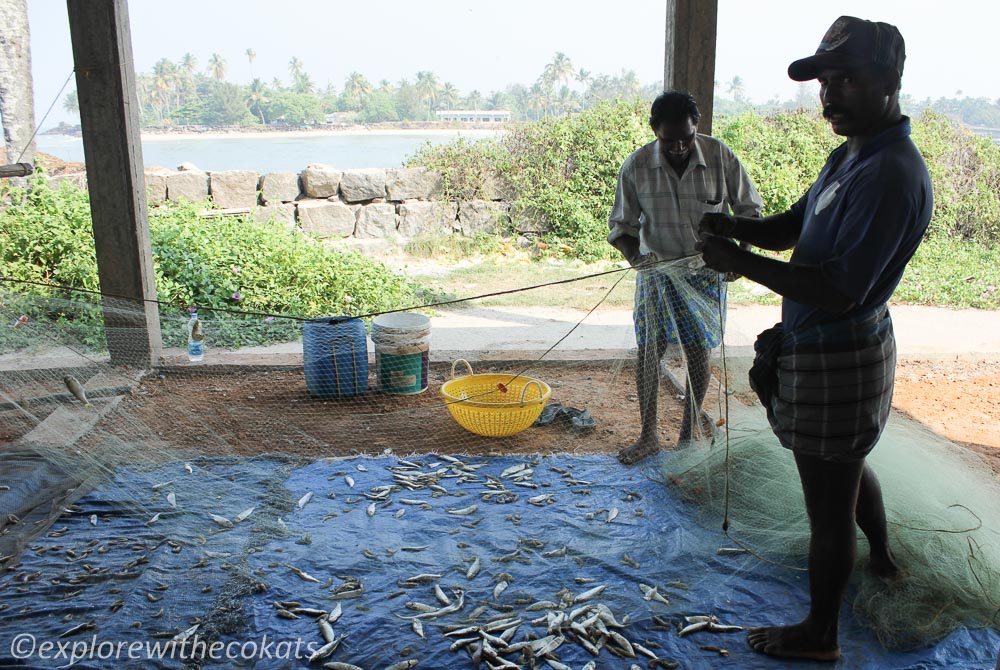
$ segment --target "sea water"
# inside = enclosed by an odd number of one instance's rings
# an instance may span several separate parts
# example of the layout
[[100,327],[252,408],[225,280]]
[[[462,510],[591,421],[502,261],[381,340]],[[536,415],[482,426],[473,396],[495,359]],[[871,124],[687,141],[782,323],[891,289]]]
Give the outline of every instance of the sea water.
[[[253,133],[206,137],[174,137],[159,135],[142,137],[143,164],[148,167],[163,167],[173,169],[184,162],[192,163],[200,169],[208,171],[235,170],[252,170],[262,174],[270,172],[299,172],[311,163],[323,163],[339,169],[380,168],[402,167],[405,160],[426,143],[438,144],[451,142],[461,136],[468,141],[496,137],[499,131],[472,129],[433,133],[409,132],[342,134],[320,134],[303,131],[299,134],[275,134]],[[84,162],[83,140],[79,136],[44,135],[36,136],[37,150],[67,161]]]

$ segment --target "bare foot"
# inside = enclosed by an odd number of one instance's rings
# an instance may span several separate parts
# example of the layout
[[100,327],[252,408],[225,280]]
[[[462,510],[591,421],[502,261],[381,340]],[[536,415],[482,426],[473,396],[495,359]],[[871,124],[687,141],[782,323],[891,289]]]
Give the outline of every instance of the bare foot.
[[748,629],[747,642],[754,651],[776,657],[802,658],[819,661],[837,661],[840,657],[840,649],[835,640],[820,639],[808,631],[803,624],[788,626],[762,627]]
[[660,448],[660,444],[657,438],[647,438],[640,436],[639,440],[619,451],[617,456],[619,461],[625,465],[633,465],[659,452]]
[[881,552],[872,551],[870,556],[869,569],[873,575],[886,579],[893,579],[900,576],[901,572],[900,568],[890,550],[887,549]]

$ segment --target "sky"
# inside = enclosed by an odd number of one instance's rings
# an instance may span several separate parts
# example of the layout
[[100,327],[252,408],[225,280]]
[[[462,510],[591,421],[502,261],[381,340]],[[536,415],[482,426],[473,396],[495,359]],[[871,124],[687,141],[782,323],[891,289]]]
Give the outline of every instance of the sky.
[[[135,70],[147,73],[160,57],[178,61],[187,51],[195,55],[202,72],[213,52],[226,58],[227,80],[247,84],[253,75],[269,83],[275,76],[289,83],[289,59],[297,56],[318,87],[331,83],[340,91],[349,73],[356,70],[373,82],[415,80],[416,71],[432,70],[442,83],[451,82],[464,94],[477,89],[484,97],[513,83],[532,84],[558,51],[568,55],[574,66],[601,75],[633,70],[643,85],[662,81],[666,0],[502,0],[495,2],[460,0],[376,0],[356,1],[298,0],[286,4],[269,0],[130,0],[129,13]],[[1000,99],[1000,79],[995,52],[1000,3],[980,0],[842,0],[836,4],[810,0],[719,0],[716,71],[717,95],[728,98],[727,83],[739,75],[749,98],[755,102],[796,97],[799,85],[786,77],[790,61],[812,54],[829,25],[841,14],[893,23],[901,30],[908,48],[902,90],[916,99],[963,96]],[[75,120],[62,109],[62,98],[75,87],[66,0],[27,0],[37,123],[55,101],[43,128]],[[252,67],[245,53],[249,47],[257,53]]]

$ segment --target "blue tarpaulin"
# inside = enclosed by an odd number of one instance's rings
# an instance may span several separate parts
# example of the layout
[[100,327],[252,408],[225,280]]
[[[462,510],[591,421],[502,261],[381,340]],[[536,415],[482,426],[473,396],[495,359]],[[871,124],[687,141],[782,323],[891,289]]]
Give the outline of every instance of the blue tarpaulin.
[[[328,459],[303,464],[279,458],[219,459],[167,464],[155,471],[122,471],[116,480],[84,496],[0,578],[0,666],[51,668],[74,663],[81,668],[134,667],[276,668],[315,667],[337,661],[377,670],[410,658],[417,668],[473,668],[467,649],[450,650],[460,636],[445,635],[455,627],[481,627],[491,620],[522,620],[508,643],[547,636],[545,615],[578,611],[577,622],[603,604],[621,626],[616,633],[680,668],[797,668],[816,664],[773,659],[750,652],[742,631],[678,633],[688,617],[715,616],[720,624],[746,627],[800,620],[807,605],[807,574],[736,553],[718,554],[731,544],[720,529],[699,526],[694,511],[647,471],[619,466],[612,456],[472,457],[426,456]],[[888,670],[918,668],[993,669],[1000,636],[990,629],[959,629],[930,648],[902,651],[883,649],[869,629],[845,610],[841,624],[842,660],[827,667]],[[649,657],[617,657],[606,644],[594,656],[566,624],[564,640],[555,652],[561,663],[577,670],[593,659],[598,668],[646,667]],[[330,655],[311,664],[306,658],[325,644],[316,617],[339,607],[341,615],[330,625],[340,642]],[[197,663],[180,660],[176,641],[173,659],[150,658],[174,636],[193,629],[184,643],[202,654]],[[71,642],[81,658],[69,659]],[[503,657],[518,664],[519,652]]]

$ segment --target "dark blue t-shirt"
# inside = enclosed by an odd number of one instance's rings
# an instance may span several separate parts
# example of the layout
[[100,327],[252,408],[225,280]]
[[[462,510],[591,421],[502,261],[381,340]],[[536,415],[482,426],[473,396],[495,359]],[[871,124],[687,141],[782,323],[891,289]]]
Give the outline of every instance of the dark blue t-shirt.
[[[790,210],[802,221],[802,230],[791,257],[793,263],[820,267],[823,274],[837,289],[856,304],[847,314],[859,313],[887,303],[899,282],[906,265],[916,250],[930,221],[933,207],[931,181],[923,159],[910,137],[910,120],[904,116],[901,121],[877,135],[852,159],[846,156],[846,143],[833,151],[815,183]],[[785,298],[782,307],[782,319],[786,333],[806,325],[839,318],[820,309]]]

